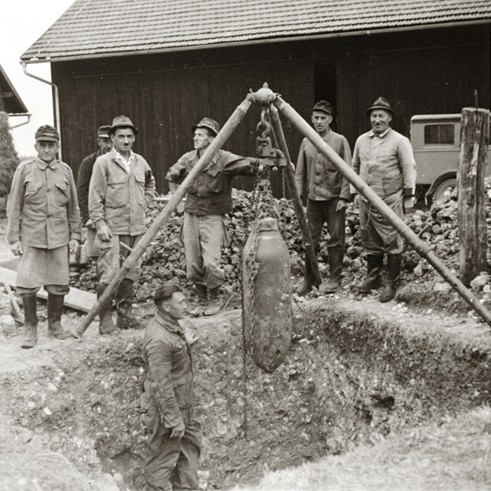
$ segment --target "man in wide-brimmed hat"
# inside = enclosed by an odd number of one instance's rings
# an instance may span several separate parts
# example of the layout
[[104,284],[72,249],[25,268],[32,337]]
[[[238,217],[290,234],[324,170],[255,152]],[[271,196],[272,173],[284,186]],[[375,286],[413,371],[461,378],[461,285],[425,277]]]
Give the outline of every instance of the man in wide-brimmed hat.
[[[184,213],[182,236],[185,251],[187,279],[194,283],[197,295],[203,305],[208,304],[204,311],[205,315],[212,315],[218,312],[221,306],[219,291],[224,281],[225,275],[220,263],[222,246],[229,241],[224,225],[224,215],[232,211],[232,182],[235,175],[255,175],[260,168],[260,159],[239,156],[227,151],[219,150],[213,159],[195,180],[187,195]],[[169,170],[166,176],[171,192],[175,191],[199,160],[202,155],[220,131],[218,122],[206,116],[192,128],[194,135],[194,150],[183,155]]]
[[[296,187],[301,197],[304,193],[304,188],[307,195],[307,215],[314,251],[318,254],[324,224],[327,223],[329,238],[327,242],[328,257],[330,269],[330,277],[324,288],[324,293],[335,293],[340,287],[345,244],[345,213],[350,200],[350,194],[349,183],[333,163],[328,159],[305,137],[299,151],[295,174]],[[333,120],[333,107],[328,101],[320,100],[312,107],[311,121],[316,131],[326,142],[347,164],[351,166],[351,152],[347,139],[343,136],[331,130],[330,126]],[[311,291],[314,283],[314,278],[309,263],[306,257],[304,279],[302,284],[296,292],[300,295],[305,295]]]
[[[95,162],[89,188],[89,216],[97,232],[95,244],[100,250],[97,265],[98,282],[97,293],[99,298],[108,285],[114,273],[128,254],[128,248],[133,249],[145,231],[146,208],[155,195],[155,181],[151,168],[145,159],[131,150],[138,131],[128,116],[119,116],[114,118],[109,132],[113,147],[109,152],[98,157]],[[140,261],[130,269],[116,291],[117,325],[114,324],[111,315],[112,298],[105,302],[100,312],[100,334],[108,334],[126,328],[139,327],[139,323],[132,311],[132,304],[134,296],[134,282],[138,279],[140,272]]]
[[43,285],[48,294],[47,306],[48,312],[48,336],[63,339],[70,337],[70,333],[62,328],[61,321],[65,295],[69,293],[69,252],[74,253],[81,239],[80,216],[74,179],[69,166],[56,158],[59,147],[59,135],[57,130],[49,125],[43,125],[35,132],[35,148],[38,156],[23,161],[16,169],[13,180],[7,209],[8,223],[7,237],[13,253],[20,258],[17,274],[16,288],[22,298],[25,317],[25,337],[21,344],[22,348],[33,348],[38,340],[38,325],[36,293]]
[[[358,138],[355,145],[353,159],[353,168],[361,177],[398,216],[403,217],[404,212],[413,209],[416,177],[416,166],[412,148],[408,139],[392,129],[390,125],[394,112],[388,100],[380,96],[367,110],[372,129]],[[387,255],[387,267],[386,284],[379,297],[380,302],[388,302],[395,296],[401,269],[401,255],[403,248],[403,240],[393,225],[362,197],[357,196],[355,200],[360,206],[360,219],[361,241],[367,256],[367,278],[354,288],[356,292],[365,293],[382,286],[381,274],[383,267],[384,255]]]

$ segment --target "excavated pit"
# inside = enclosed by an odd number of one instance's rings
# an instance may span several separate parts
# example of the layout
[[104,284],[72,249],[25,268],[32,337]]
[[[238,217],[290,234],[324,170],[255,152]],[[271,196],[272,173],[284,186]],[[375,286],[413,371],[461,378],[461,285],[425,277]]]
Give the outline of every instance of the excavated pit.
[[[231,311],[215,317],[190,321],[189,327],[195,330],[201,340],[194,346],[194,363],[199,416],[203,432],[203,449],[200,474],[208,489],[226,489],[236,484],[257,482],[265,472],[316,460],[325,455],[342,453],[361,443],[373,442],[390,432],[491,402],[489,367],[491,343],[485,349],[460,341],[455,332],[451,336],[437,325],[421,326],[422,322],[438,322],[430,316],[377,315],[377,301],[353,304],[346,300],[335,302],[320,299],[303,304],[296,312],[294,341],[286,361],[272,374],[265,374],[244,356],[240,311]],[[99,337],[92,326],[82,342],[41,340],[31,366],[23,370],[7,370],[3,373],[1,395],[7,416],[31,435],[23,445],[41,438],[54,454],[64,456],[87,483],[78,480],[77,489],[144,489],[142,470],[146,454],[144,430],[140,422],[138,403],[144,374],[140,354],[142,331],[128,331],[114,338]],[[27,358],[30,354],[20,350],[14,355]],[[104,486],[96,487],[102,476],[106,479]],[[46,486],[40,489],[66,489]],[[53,483],[57,467],[53,464]]]

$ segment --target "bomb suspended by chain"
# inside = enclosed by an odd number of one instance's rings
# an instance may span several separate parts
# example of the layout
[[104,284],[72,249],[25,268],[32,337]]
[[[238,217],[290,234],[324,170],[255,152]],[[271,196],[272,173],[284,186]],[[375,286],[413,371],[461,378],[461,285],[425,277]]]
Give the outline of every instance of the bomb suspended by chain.
[[267,372],[272,372],[283,362],[290,346],[293,327],[292,294],[290,275],[290,259],[288,250],[279,232],[277,219],[266,217],[254,223],[243,252],[243,325],[246,348],[257,366]]

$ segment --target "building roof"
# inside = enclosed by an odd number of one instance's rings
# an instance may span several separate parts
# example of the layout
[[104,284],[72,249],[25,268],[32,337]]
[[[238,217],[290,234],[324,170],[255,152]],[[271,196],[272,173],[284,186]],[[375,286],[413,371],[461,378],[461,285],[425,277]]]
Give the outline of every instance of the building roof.
[[29,112],[27,108],[14,87],[1,65],[0,66],[0,94],[2,98],[5,110],[8,114],[25,114]]
[[173,50],[236,45],[275,40],[292,40],[315,36],[333,36],[391,29],[422,28],[432,26],[491,21],[491,2],[487,0],[247,0],[142,0],[134,1],[108,0],[77,0],[20,58],[26,62],[60,61],[70,59],[169,51]]

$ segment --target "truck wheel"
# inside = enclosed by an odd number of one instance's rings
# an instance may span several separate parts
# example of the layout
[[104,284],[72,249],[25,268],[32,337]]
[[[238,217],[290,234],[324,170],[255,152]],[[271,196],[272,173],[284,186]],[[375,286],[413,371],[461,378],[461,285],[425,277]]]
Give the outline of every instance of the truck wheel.
[[434,203],[443,199],[445,192],[448,191],[450,192],[457,184],[457,179],[455,178],[450,178],[441,182],[437,187],[434,192],[432,196],[432,200]]

